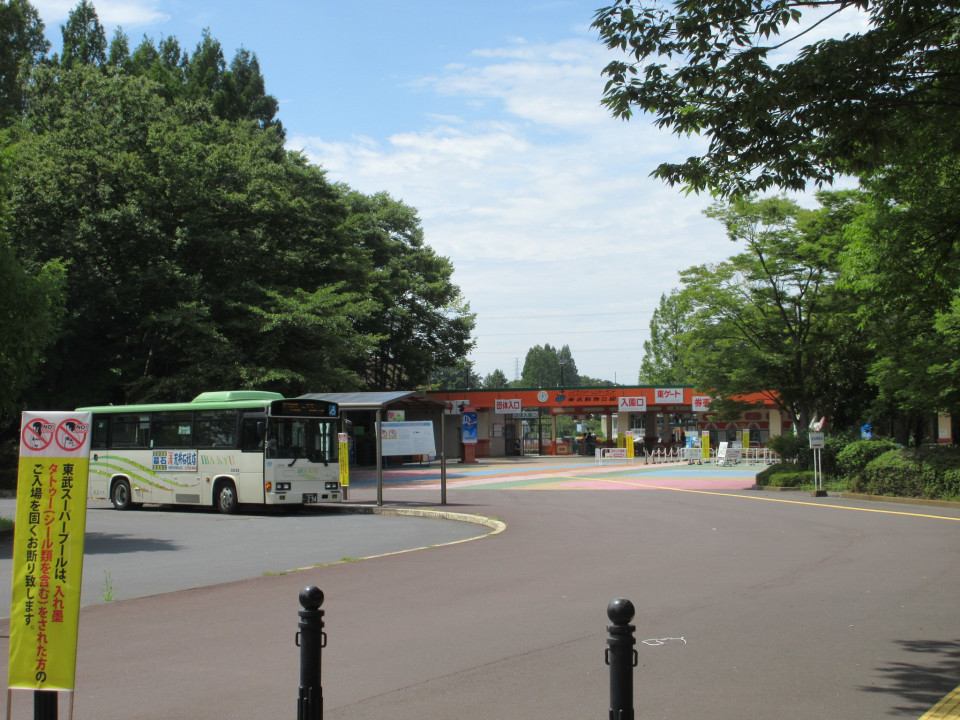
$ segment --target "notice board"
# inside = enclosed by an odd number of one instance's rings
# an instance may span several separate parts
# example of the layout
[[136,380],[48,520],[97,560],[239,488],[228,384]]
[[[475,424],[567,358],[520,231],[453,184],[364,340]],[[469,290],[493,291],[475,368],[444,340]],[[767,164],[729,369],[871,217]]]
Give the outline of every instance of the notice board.
[[381,423],[381,456],[436,455],[436,448],[432,421],[418,421],[414,422],[387,422]]

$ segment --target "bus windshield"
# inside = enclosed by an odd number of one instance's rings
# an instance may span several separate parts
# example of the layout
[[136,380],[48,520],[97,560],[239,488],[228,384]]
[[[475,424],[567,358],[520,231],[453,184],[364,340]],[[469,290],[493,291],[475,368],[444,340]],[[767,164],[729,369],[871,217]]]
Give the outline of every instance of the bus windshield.
[[273,418],[269,421],[267,433],[267,458],[296,460],[302,458],[314,463],[324,463],[337,462],[336,430],[333,422],[326,420],[287,418]]

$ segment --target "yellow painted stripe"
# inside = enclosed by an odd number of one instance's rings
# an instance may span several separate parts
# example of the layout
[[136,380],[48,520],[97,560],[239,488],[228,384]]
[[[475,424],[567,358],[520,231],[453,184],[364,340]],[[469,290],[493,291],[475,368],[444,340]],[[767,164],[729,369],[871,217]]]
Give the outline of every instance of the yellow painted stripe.
[[686,489],[651,485],[604,478],[595,478],[594,481],[621,484],[635,487],[689,493],[731,497],[743,499],[803,505],[841,510],[926,518],[960,522],[960,517],[951,517],[947,516],[877,509],[873,508],[862,508],[784,499],[704,490]]
[[957,720],[960,716],[960,687],[956,688],[935,706],[921,717],[920,720]]

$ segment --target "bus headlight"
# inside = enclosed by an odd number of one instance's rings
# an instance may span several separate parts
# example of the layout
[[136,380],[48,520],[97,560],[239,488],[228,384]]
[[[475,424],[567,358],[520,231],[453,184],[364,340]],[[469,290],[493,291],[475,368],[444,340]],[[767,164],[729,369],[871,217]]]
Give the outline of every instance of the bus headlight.
[[291,490],[291,483],[287,482],[278,482],[276,485],[277,492],[285,492]]
[[335,481],[331,482],[325,482],[325,489],[328,490],[338,490],[339,488],[339,482]]

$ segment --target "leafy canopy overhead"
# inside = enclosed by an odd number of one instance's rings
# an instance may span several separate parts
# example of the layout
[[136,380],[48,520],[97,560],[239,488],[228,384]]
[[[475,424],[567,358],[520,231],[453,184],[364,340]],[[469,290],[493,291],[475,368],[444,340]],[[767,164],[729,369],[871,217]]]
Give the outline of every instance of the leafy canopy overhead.
[[[841,173],[858,174],[883,164],[888,152],[896,152],[900,141],[921,127],[928,130],[931,141],[956,147],[955,116],[960,97],[960,6],[936,2],[894,3],[875,0],[836,0],[806,4],[788,0],[719,0],[707,3],[688,0],[667,3],[636,0],[619,0],[597,11],[594,24],[604,45],[627,56],[612,62],[603,71],[608,79],[603,102],[617,118],[629,119],[636,110],[654,115],[656,126],[671,129],[678,135],[703,134],[710,140],[706,153],[679,163],[661,163],[653,175],[696,192],[708,190],[723,196],[750,194],[773,188],[803,190],[809,182],[822,187]],[[867,30],[838,39],[814,40],[817,23],[844,10],[859,10],[868,20]]]

